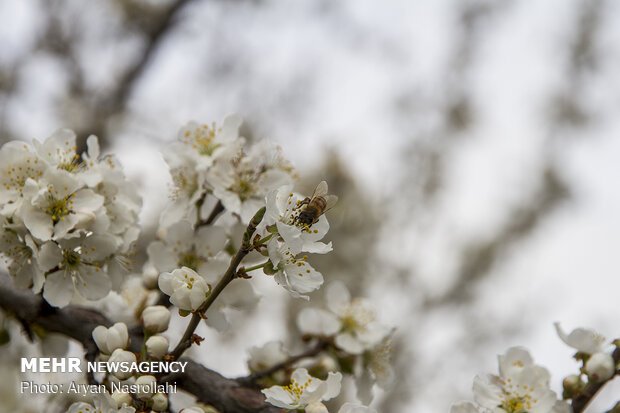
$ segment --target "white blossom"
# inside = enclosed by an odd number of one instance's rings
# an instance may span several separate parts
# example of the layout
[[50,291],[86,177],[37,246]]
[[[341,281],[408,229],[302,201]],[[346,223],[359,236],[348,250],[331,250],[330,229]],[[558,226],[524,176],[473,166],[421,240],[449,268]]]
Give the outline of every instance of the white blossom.
[[267,389],[263,389],[262,392],[266,397],[266,401],[274,406],[289,409],[297,409],[304,408],[310,404],[328,400],[334,398],[340,393],[341,381],[342,377],[341,373],[329,373],[328,378],[324,381],[310,376],[305,368],[299,368],[292,373],[291,382],[288,386],[273,386]]
[[0,150],[0,214],[6,216],[12,216],[19,207],[24,199],[24,187],[27,180],[36,182],[41,178],[47,167],[45,162],[39,157],[31,146],[25,143],[17,141],[5,143]]
[[390,332],[389,328],[377,321],[375,312],[367,301],[357,298],[352,300],[348,290],[342,282],[333,282],[326,289],[326,302],[330,312],[318,309],[305,309],[300,312],[297,322],[299,329],[304,333],[329,336],[335,335],[335,344],[343,350],[351,354],[359,354],[374,347],[384,339]]
[[151,243],[147,250],[150,260],[159,272],[171,271],[184,266],[190,268],[211,282],[216,280],[217,276],[221,275],[228,265],[227,256],[221,252],[227,241],[226,231],[220,227],[211,225],[202,227],[195,232],[189,221],[183,220],[172,225],[166,229],[161,240]]
[[558,322],[554,323],[558,336],[568,345],[583,353],[590,354],[604,351],[606,347],[606,340],[603,336],[591,329],[581,328],[577,328],[567,335]]
[[166,294],[170,296],[170,302],[176,306],[183,310],[195,310],[204,302],[210,290],[210,288],[206,281],[198,274],[188,267],[183,267],[170,272],[165,272],[159,275],[159,288]]
[[9,274],[13,277],[15,286],[21,289],[32,288],[33,292],[38,293],[41,289],[45,280],[43,271],[41,269],[38,261],[39,250],[37,244],[30,235],[17,225],[7,225],[0,231],[0,250],[4,255]]
[[256,372],[264,370],[284,361],[289,357],[288,353],[284,350],[281,342],[277,341],[270,341],[261,346],[253,346],[248,350],[250,357],[247,363],[251,372]]
[[264,199],[269,191],[292,182],[292,166],[282,157],[280,148],[266,141],[259,141],[249,149],[247,153],[240,148],[231,146],[217,159],[207,175],[208,181],[213,189],[213,193],[223,204],[226,209],[240,216],[243,223],[249,221],[257,210],[264,205]]
[[107,273],[106,260],[115,251],[116,241],[111,235],[101,234],[63,240],[57,243],[51,241],[42,245],[39,257],[39,262],[42,269],[47,272],[44,288],[43,297],[52,305],[60,307],[67,305],[72,299],[74,292],[74,287],[85,299],[94,300],[102,298],[107,295],[111,288],[111,281]]
[[549,372],[544,368],[534,364],[532,358],[525,349],[514,347],[508,350],[505,355],[498,356],[500,376],[490,375],[485,377],[477,376],[474,380],[474,399],[481,406],[488,409],[502,409],[507,412],[527,411],[531,413],[547,413],[554,405],[556,401],[556,395],[549,387]]
[[271,191],[266,195],[266,211],[263,220],[256,231],[262,232],[266,228],[275,224],[278,233],[289,248],[296,254],[302,252],[319,253],[323,254],[332,250],[331,242],[326,244],[319,241],[327,234],[329,228],[329,224],[325,215],[321,215],[316,223],[309,226],[300,222],[298,219],[300,213],[303,209],[302,202],[304,198],[298,194],[292,192],[292,185],[286,185]]
[[178,133],[177,141],[171,145],[167,153],[174,152],[187,154],[190,159],[192,159],[197,170],[207,170],[229,147],[238,147],[240,139],[238,131],[243,119],[237,115],[229,115],[224,119],[221,129],[214,122],[210,125],[191,122],[184,126]]
[[93,330],[92,335],[94,340],[101,352],[108,355],[117,349],[124,349],[127,347],[129,338],[127,327],[125,323],[119,322],[108,328],[102,325],[98,326]]
[[274,276],[275,281],[291,293],[294,297],[308,299],[308,296],[304,294],[317,290],[323,283],[323,278],[322,274],[315,270],[307,261],[307,255],[301,256],[294,253],[285,243],[281,243],[276,240],[271,240],[268,244],[268,249],[270,260],[276,272]]
[[16,213],[33,236],[41,241],[58,240],[72,236],[76,229],[85,228],[88,223],[97,217],[97,211],[103,207],[104,197],[95,193],[92,189],[84,187],[83,183],[74,175],[64,170],[52,170],[48,169],[39,182],[29,179],[25,182],[23,190],[26,199]]
[[[117,161],[111,156],[100,158],[97,140],[93,135],[87,139],[88,151],[80,157],[76,152],[75,133],[61,128],[43,142],[33,141],[33,146],[19,142],[9,142],[0,149],[0,213],[1,217],[0,250],[18,287],[31,287],[36,294],[44,288],[44,298],[53,306],[64,306],[70,302],[75,288],[86,299],[95,300],[107,295],[112,287],[119,289],[131,260],[133,245],[138,235],[137,219],[140,207],[140,200],[134,188],[127,182]],[[84,246],[98,243],[105,248],[86,257]]]

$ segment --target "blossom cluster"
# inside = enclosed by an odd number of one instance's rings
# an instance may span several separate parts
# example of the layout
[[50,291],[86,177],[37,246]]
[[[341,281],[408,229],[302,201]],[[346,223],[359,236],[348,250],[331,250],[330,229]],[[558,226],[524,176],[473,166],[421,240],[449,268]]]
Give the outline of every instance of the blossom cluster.
[[[309,294],[322,287],[324,276],[311,265],[309,255],[332,252],[332,243],[323,241],[330,227],[325,214],[337,202],[337,196],[329,194],[327,182],[321,181],[311,195],[294,192],[295,173],[278,146],[263,140],[250,145],[239,134],[241,118],[229,115],[220,126],[191,122],[179,130],[177,138],[163,153],[173,181],[172,200],[160,216],[156,238],[148,244],[141,276],[128,276],[135,242],[139,234],[137,220],[141,202],[113,156],[101,156],[96,136],[87,139],[87,152],[77,154],[75,133],[62,129],[41,143],[10,142],[0,149],[0,225],[0,250],[17,287],[30,288],[54,306],[61,307],[74,302],[75,291],[85,300],[100,300],[89,305],[102,308],[126,301],[121,307],[133,311],[143,327],[139,343],[132,343],[134,329],[127,326],[136,319],[116,317],[119,322],[95,327],[91,334],[98,350],[97,361],[110,366],[164,361],[178,358],[184,349],[201,340],[194,332],[199,319],[221,332],[229,326],[226,315],[229,309],[251,309],[259,299],[248,280],[259,269],[296,298],[309,299]],[[258,381],[268,402],[284,409],[303,409],[308,413],[328,413],[324,402],[339,395],[343,373],[354,377],[358,385],[360,403],[344,403],[338,413],[377,413],[370,406],[374,383],[385,388],[392,376],[388,351],[392,330],[376,320],[374,311],[366,301],[352,298],[344,285],[335,282],[327,290],[327,309],[307,309],[298,315],[298,326],[305,339],[318,343],[317,360],[306,360],[308,368],[286,361],[290,358],[279,343],[251,349],[250,371],[257,372],[284,363],[267,378],[272,382]],[[69,412],[104,411],[108,412],[167,411],[168,395],[158,391],[115,391],[92,398],[92,404],[81,401],[70,406]],[[110,369],[94,380],[114,389],[116,384],[144,386],[157,385],[160,379],[136,369]],[[193,315],[180,342],[172,350],[165,332],[172,316],[165,300],[183,316]],[[129,292],[127,299],[110,291]],[[200,407],[190,407],[180,411],[200,411]]]
[[[283,386],[273,386],[267,389],[261,391],[266,397],[266,401],[275,406],[290,410],[303,409],[307,413],[329,413],[327,407],[321,402],[329,400],[335,397],[340,393],[342,376],[342,373],[329,373],[326,380],[322,380],[311,376],[305,368],[298,368],[292,374],[290,384]],[[376,410],[356,403],[344,403],[338,411],[338,413],[376,413]]]
[[464,401],[453,404],[451,413],[505,412],[510,413],[572,413],[573,409],[568,401],[584,395],[591,397],[587,389],[587,384],[597,384],[611,379],[616,373],[616,364],[604,337],[590,329],[578,328],[567,335],[556,322],[555,327],[560,338],[567,344],[577,350],[574,358],[583,362],[579,374],[570,375],[563,380],[563,391],[561,400],[551,388],[550,374],[544,367],[535,364],[528,351],[520,347],[509,348],[505,354],[498,357],[499,365],[499,375],[475,376],[473,389],[475,403]]
[[[308,263],[308,253],[326,253],[332,250],[331,245],[320,242],[330,227],[323,213],[329,208],[318,211],[311,222],[303,222],[298,217],[308,207],[309,199],[293,192],[292,185],[295,175],[289,162],[283,158],[280,148],[264,139],[249,146],[243,137],[239,136],[240,117],[228,116],[220,127],[192,122],[180,129],[177,139],[166,150],[164,156],[173,179],[173,201],[161,216],[157,239],[148,246],[149,265],[159,273],[158,288],[170,297],[170,302],[185,312],[198,309],[229,266],[233,254],[240,248],[239,241],[247,224],[258,210],[266,208],[264,217],[259,224],[252,240],[251,253],[242,263],[241,268],[262,269],[295,297],[309,298],[306,294],[320,288],[324,277]],[[226,308],[250,308],[259,300],[249,283],[233,282],[206,314],[207,323],[222,331],[229,326],[222,310]],[[332,205],[336,198],[326,194],[327,184],[323,181],[320,185]]]
[[[297,321],[299,329],[306,341],[313,340],[316,344],[314,352],[310,352],[303,364],[290,375],[290,384],[282,385],[288,381],[284,368],[274,369],[274,366],[290,366],[289,360],[298,360],[298,357],[291,357],[280,342],[271,341],[260,347],[254,347],[249,350],[248,369],[259,376],[264,387],[271,386],[263,391],[269,403],[287,409],[303,409],[307,412],[325,413],[329,410],[321,402],[331,399],[339,393],[342,374],[350,375],[354,378],[358,391],[357,396],[360,401],[367,405],[372,401],[374,383],[385,389],[391,383],[393,374],[390,362],[390,341],[392,330],[378,321],[374,311],[367,301],[359,298],[352,299],[349,292],[341,282],[333,282],[326,288],[326,301],[328,310],[307,308],[300,312]],[[370,412],[374,410],[362,405],[348,403],[342,406],[339,412]],[[324,382],[318,377],[327,377]]]
[[0,150],[0,250],[17,287],[30,288],[36,293],[43,291],[43,296],[51,305],[61,307],[69,304],[76,290],[85,299],[95,300],[106,296],[110,290],[119,288],[131,262],[133,244],[139,233],[137,222],[141,201],[125,178],[118,162],[113,156],[101,157],[97,139],[94,135],[87,139],[88,151],[82,154],[76,152],[76,136],[71,130],[61,129],[42,142],[34,140],[32,145],[16,141],[6,143]]

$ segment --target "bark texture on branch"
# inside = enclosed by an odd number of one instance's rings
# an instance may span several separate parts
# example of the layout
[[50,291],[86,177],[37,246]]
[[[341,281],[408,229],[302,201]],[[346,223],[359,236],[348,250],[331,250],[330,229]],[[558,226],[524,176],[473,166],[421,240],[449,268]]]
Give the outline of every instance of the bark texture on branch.
[[[61,309],[51,307],[41,296],[33,294],[29,291],[14,290],[10,276],[0,273],[0,307],[20,321],[28,334],[30,327],[36,325],[48,331],[59,333],[79,341],[84,347],[87,359],[94,359],[98,349],[92,338],[92,330],[99,325],[111,326],[112,322],[99,312],[88,308],[73,306],[68,306]],[[186,360],[188,363],[184,373],[169,375],[162,378],[162,382],[176,383],[178,387],[196,396],[199,401],[212,405],[223,413],[281,413],[282,410],[266,403],[264,397],[258,388],[249,386],[241,380],[230,379],[191,360]],[[139,351],[143,339],[140,329],[130,328],[131,351]]]

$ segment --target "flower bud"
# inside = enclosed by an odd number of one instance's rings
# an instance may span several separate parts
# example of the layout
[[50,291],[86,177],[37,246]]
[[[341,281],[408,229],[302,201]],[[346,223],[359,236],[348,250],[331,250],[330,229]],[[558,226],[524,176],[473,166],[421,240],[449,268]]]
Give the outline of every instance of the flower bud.
[[137,386],[137,390],[135,393],[136,397],[143,400],[149,399],[153,395],[156,385],[156,378],[151,375],[145,375],[137,378],[135,383]]
[[126,392],[118,391],[116,391],[111,394],[112,399],[116,402],[117,406],[117,408],[121,408],[125,403],[128,407],[132,405],[132,398],[130,394]]
[[585,370],[589,377],[597,381],[604,381],[610,379],[614,375],[615,371],[615,365],[612,356],[606,353],[599,352],[592,355],[588,360],[585,366]]
[[142,282],[145,288],[153,290],[153,289],[157,289],[159,273],[153,264],[148,262],[143,266],[142,273]]
[[322,356],[319,360],[319,365],[326,373],[332,371],[337,371],[338,369],[338,365],[336,361],[333,357],[329,356]]
[[151,337],[147,340],[145,344],[148,355],[152,357],[157,359],[161,359],[167,352],[169,347],[169,343],[167,339],[162,336],[157,335]]
[[311,403],[305,408],[305,412],[308,413],[329,413],[325,405],[319,402],[315,402]]
[[[115,349],[112,354],[108,360],[108,363],[122,363],[124,362],[129,364],[136,363],[136,357],[134,353],[125,350],[119,349]],[[121,371],[121,369],[116,369],[116,371],[112,371],[110,368],[110,373],[116,377],[122,380],[126,379],[132,376],[133,373],[130,371]]]
[[106,354],[110,354],[117,349],[125,349],[127,346],[129,337],[127,327],[124,323],[119,322],[108,328],[101,325],[96,327],[92,332],[92,336],[99,349]]
[[152,409],[156,411],[163,411],[167,409],[168,407],[168,399],[166,395],[162,393],[156,393],[152,398]]
[[142,323],[147,331],[152,334],[164,331],[168,328],[168,324],[170,319],[170,311],[166,307],[159,305],[153,306],[146,307],[142,313]]
[[581,386],[581,378],[577,375],[568,375],[563,381],[563,386],[564,394],[563,392],[564,397],[569,399],[578,393]]

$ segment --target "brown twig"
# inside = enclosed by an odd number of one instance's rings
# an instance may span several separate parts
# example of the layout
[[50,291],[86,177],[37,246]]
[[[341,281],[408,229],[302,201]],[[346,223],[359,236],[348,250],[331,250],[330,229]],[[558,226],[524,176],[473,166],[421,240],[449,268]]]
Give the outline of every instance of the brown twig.
[[223,413],[280,413],[284,411],[266,403],[263,395],[252,386],[246,385],[239,380],[229,379],[192,361],[189,360],[184,373],[174,373],[161,378],[161,383],[175,383],[182,389],[196,396],[201,402],[210,404]]
[[306,358],[310,358],[316,356],[329,347],[329,342],[321,339],[315,346],[297,355],[289,357],[289,358],[264,370],[249,375],[249,376],[239,379],[240,380],[246,383],[254,383],[261,378],[266,377],[280,370],[288,368],[298,361]]
[[208,217],[204,220],[199,221],[196,227],[197,228],[203,226],[210,225],[220,213],[224,211],[224,207],[221,201],[218,201],[216,205],[213,208],[213,209]]
[[197,310],[193,312],[191,319],[181,339],[175,348],[170,354],[173,358],[178,359],[189,346],[190,348],[192,336],[201,319],[201,317],[225,288],[235,277],[237,268],[244,257],[250,252],[253,247],[252,242],[252,236],[256,230],[256,226],[261,222],[265,212],[265,207],[261,207],[251,220],[243,236],[242,245],[232,259],[225,273],[206,299]]

